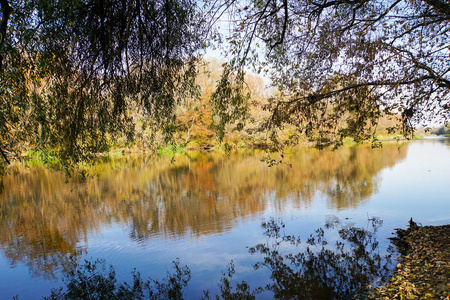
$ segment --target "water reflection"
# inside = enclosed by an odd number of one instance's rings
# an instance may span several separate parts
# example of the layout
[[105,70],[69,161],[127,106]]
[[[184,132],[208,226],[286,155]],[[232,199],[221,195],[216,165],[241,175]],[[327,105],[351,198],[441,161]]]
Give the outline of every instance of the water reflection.
[[[251,286],[244,281],[234,284],[232,278],[235,274],[234,265],[232,261],[218,283],[220,295],[215,295],[214,299],[254,299],[263,292],[270,292],[273,299],[309,299],[313,300],[350,299],[356,295],[363,296],[365,288],[378,281],[385,281],[393,266],[390,253],[382,256],[376,236],[377,230],[383,222],[376,218],[368,220],[368,229],[353,226],[335,217],[330,217],[324,227],[318,229],[305,240],[285,233],[285,224],[281,221],[271,220],[262,224],[267,241],[250,248],[249,252],[253,255],[261,254],[261,261],[255,264],[255,269],[266,268],[270,269],[270,279],[265,286]],[[66,288],[53,289],[50,299],[80,299],[89,298],[93,295],[98,299],[182,299],[191,277],[189,266],[180,267],[179,261],[175,261],[174,268],[162,281],[141,279],[139,273],[133,271],[133,283],[117,283],[114,268],[107,269],[104,261],[91,262],[87,261],[66,275]],[[211,299],[210,292],[205,290],[202,299]]]
[[[271,272],[271,283],[266,285],[265,289],[273,292],[276,299],[349,299],[359,293],[363,293],[365,287],[378,281],[382,282],[386,280],[392,268],[391,254],[381,255],[376,235],[377,230],[382,224],[381,220],[374,218],[369,221],[371,226],[367,229],[356,227],[342,222],[337,218],[330,218],[323,228],[317,229],[305,242],[298,237],[284,233],[284,222],[272,220],[262,225],[268,238],[266,242],[249,249],[252,254],[258,253],[263,256],[262,260],[255,265],[255,269],[268,268]],[[333,233],[337,234],[339,238],[335,240]],[[334,243],[329,242],[331,236],[331,241],[336,240]]]
[[317,196],[326,196],[328,207],[338,210],[356,207],[368,199],[377,189],[379,179],[377,175],[383,168],[390,167],[406,156],[407,144],[399,149],[394,145],[385,144],[382,149],[373,149],[363,146],[342,148],[336,151],[319,151],[315,149],[303,149],[286,153],[282,164],[270,168],[258,159],[262,156],[257,153],[235,153],[228,157],[219,153],[188,153],[178,157],[172,165],[169,159],[154,160],[148,157],[134,156],[106,161],[92,169],[90,173],[102,174],[83,183],[66,183],[63,174],[37,167],[31,168],[16,166],[4,180],[6,188],[0,196],[0,248],[13,265],[19,262],[27,264],[32,275],[52,277],[55,269],[66,269],[81,253],[80,245],[86,244],[86,237],[89,233],[101,231],[102,227],[114,223],[121,223],[130,228],[130,238],[139,242],[155,235],[168,237],[187,235],[199,236],[228,231],[237,220],[263,212],[269,209],[282,210],[289,206],[295,209],[308,209]]

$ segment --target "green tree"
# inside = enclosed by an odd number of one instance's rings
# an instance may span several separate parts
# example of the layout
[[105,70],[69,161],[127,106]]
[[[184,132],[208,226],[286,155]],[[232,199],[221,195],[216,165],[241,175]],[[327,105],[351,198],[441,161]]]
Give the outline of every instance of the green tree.
[[200,8],[193,0],[136,0],[132,1],[110,0],[33,1],[29,0],[13,1],[1,0],[0,87],[0,147],[2,156],[8,161],[8,153],[22,151],[26,148],[54,149],[67,169],[81,161],[91,159],[95,153],[106,150],[108,137],[114,139],[120,132],[132,140],[135,125],[130,115],[130,107],[138,105],[145,114],[170,135],[170,125],[174,118],[174,107],[183,97],[195,95],[197,91],[195,82],[197,56],[205,46],[204,40],[208,27]]
[[[298,127],[321,145],[339,144],[346,135],[358,140],[375,138],[377,121],[382,113],[402,115],[402,132],[408,136],[415,125],[433,118],[448,120],[450,113],[450,47],[450,5],[448,1],[424,0],[324,0],[317,1],[259,0],[240,1],[224,0],[215,8],[231,19],[232,34],[228,37],[230,52],[233,56],[229,67],[239,73],[251,65],[257,71],[265,72],[272,80],[273,85],[281,92],[281,96],[272,98],[269,108],[271,116],[267,121],[268,126],[273,129],[292,124]],[[227,89],[219,88],[218,92]]]

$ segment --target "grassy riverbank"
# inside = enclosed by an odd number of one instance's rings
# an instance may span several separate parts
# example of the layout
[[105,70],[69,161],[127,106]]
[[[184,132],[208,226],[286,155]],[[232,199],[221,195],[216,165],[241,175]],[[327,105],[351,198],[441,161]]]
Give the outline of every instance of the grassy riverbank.
[[379,287],[370,295],[369,299],[450,299],[450,225],[436,226],[419,226],[411,220],[408,230],[397,230],[398,238],[394,240],[394,244],[398,247],[401,255],[397,268],[390,282],[383,286]]

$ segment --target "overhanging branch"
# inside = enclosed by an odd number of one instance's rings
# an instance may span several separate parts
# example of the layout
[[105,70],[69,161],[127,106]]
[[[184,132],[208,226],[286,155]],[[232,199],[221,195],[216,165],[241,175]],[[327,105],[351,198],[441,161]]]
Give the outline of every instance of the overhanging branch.
[[369,82],[351,85],[340,89],[335,90],[325,93],[317,93],[311,94],[307,96],[295,98],[288,101],[280,101],[279,104],[291,104],[300,101],[307,100],[312,104],[317,102],[323,99],[329,98],[336,95],[349,90],[360,88],[360,87],[387,86],[395,87],[403,85],[408,85],[416,83],[427,80],[437,80],[432,76],[424,76],[413,79],[401,81],[379,81]]

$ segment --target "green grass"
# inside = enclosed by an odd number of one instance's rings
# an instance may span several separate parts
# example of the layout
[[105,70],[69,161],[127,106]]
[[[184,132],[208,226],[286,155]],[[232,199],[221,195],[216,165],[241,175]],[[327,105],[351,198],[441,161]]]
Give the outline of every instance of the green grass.
[[123,155],[123,151],[119,150],[111,150],[113,151],[109,152],[109,156],[112,158],[122,157]]
[[159,147],[156,152],[158,156],[173,156],[176,154],[180,154],[185,152],[186,150],[186,148],[181,146],[173,145],[167,145],[169,146]]
[[56,150],[32,150],[27,152],[26,152],[24,156],[26,161],[27,166],[43,166],[45,165],[51,168],[55,168],[59,167],[61,163],[59,158],[57,158],[55,151]]

